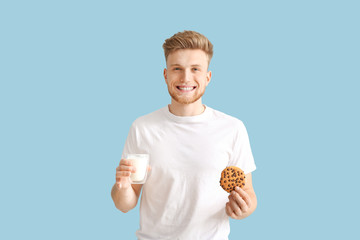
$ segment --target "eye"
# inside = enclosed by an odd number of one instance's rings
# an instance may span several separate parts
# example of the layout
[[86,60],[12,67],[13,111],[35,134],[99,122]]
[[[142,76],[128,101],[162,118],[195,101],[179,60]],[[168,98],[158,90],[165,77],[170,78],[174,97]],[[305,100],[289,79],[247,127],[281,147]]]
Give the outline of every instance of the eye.
[[173,69],[175,70],[182,70],[178,67],[177,67],[175,68]]
[[193,68],[193,71],[199,71],[199,69],[197,68]]

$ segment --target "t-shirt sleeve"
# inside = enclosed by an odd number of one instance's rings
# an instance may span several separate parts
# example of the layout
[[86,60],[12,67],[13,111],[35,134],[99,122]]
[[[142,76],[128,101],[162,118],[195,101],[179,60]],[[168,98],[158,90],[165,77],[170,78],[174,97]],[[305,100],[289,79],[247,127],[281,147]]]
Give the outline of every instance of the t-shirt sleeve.
[[133,123],[130,128],[125,144],[123,150],[122,154],[122,158],[125,158],[125,155],[128,154],[134,154],[141,153],[138,145],[139,143],[139,137],[135,122]]
[[236,166],[240,168],[244,171],[245,174],[253,172],[256,168],[250,145],[248,134],[246,129],[244,125],[240,120],[238,125],[237,123],[236,133],[234,137],[233,148],[233,150],[230,159],[230,165],[232,166]]

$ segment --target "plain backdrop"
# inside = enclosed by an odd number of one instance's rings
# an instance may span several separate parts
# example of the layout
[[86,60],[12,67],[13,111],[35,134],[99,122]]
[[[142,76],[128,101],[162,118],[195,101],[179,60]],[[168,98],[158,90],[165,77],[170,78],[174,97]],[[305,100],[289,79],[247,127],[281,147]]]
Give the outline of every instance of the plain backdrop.
[[257,168],[253,175],[254,187],[258,197],[258,209],[248,218],[241,221],[231,220],[231,239],[353,239],[358,237],[359,195],[359,88],[360,72],[359,1],[308,1],[186,1],[1,1],[0,6],[0,199],[0,239],[135,239],[135,232],[139,226],[138,207],[125,215],[115,208],[109,193],[115,180],[115,172],[130,125],[136,118],[165,106],[171,101],[162,75],[165,64],[162,47],[164,40],[179,31],[194,30],[205,34],[214,45],[214,56],[210,66],[213,76],[203,99],[206,105],[241,119],[247,128]]

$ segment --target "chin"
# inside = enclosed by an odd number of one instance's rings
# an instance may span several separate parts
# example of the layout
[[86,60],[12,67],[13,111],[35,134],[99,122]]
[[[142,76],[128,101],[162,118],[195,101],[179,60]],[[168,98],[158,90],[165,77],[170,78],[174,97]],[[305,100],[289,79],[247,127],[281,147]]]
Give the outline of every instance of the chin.
[[201,98],[203,94],[202,94],[192,97],[187,98],[183,97],[176,96],[175,94],[170,94],[172,98],[173,99],[177,102],[181,104],[191,104],[196,102]]

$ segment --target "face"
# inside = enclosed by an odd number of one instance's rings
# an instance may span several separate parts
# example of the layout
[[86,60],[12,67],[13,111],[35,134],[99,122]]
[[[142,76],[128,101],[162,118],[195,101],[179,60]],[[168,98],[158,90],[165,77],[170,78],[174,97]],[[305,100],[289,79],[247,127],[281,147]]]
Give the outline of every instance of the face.
[[174,52],[168,55],[167,62],[167,69],[164,69],[164,75],[166,83],[167,84],[169,93],[173,100],[181,104],[189,104],[194,103],[200,100],[205,91],[206,87],[209,83],[211,79],[211,71],[208,72],[208,60],[207,56],[205,52],[199,49],[182,49]]

